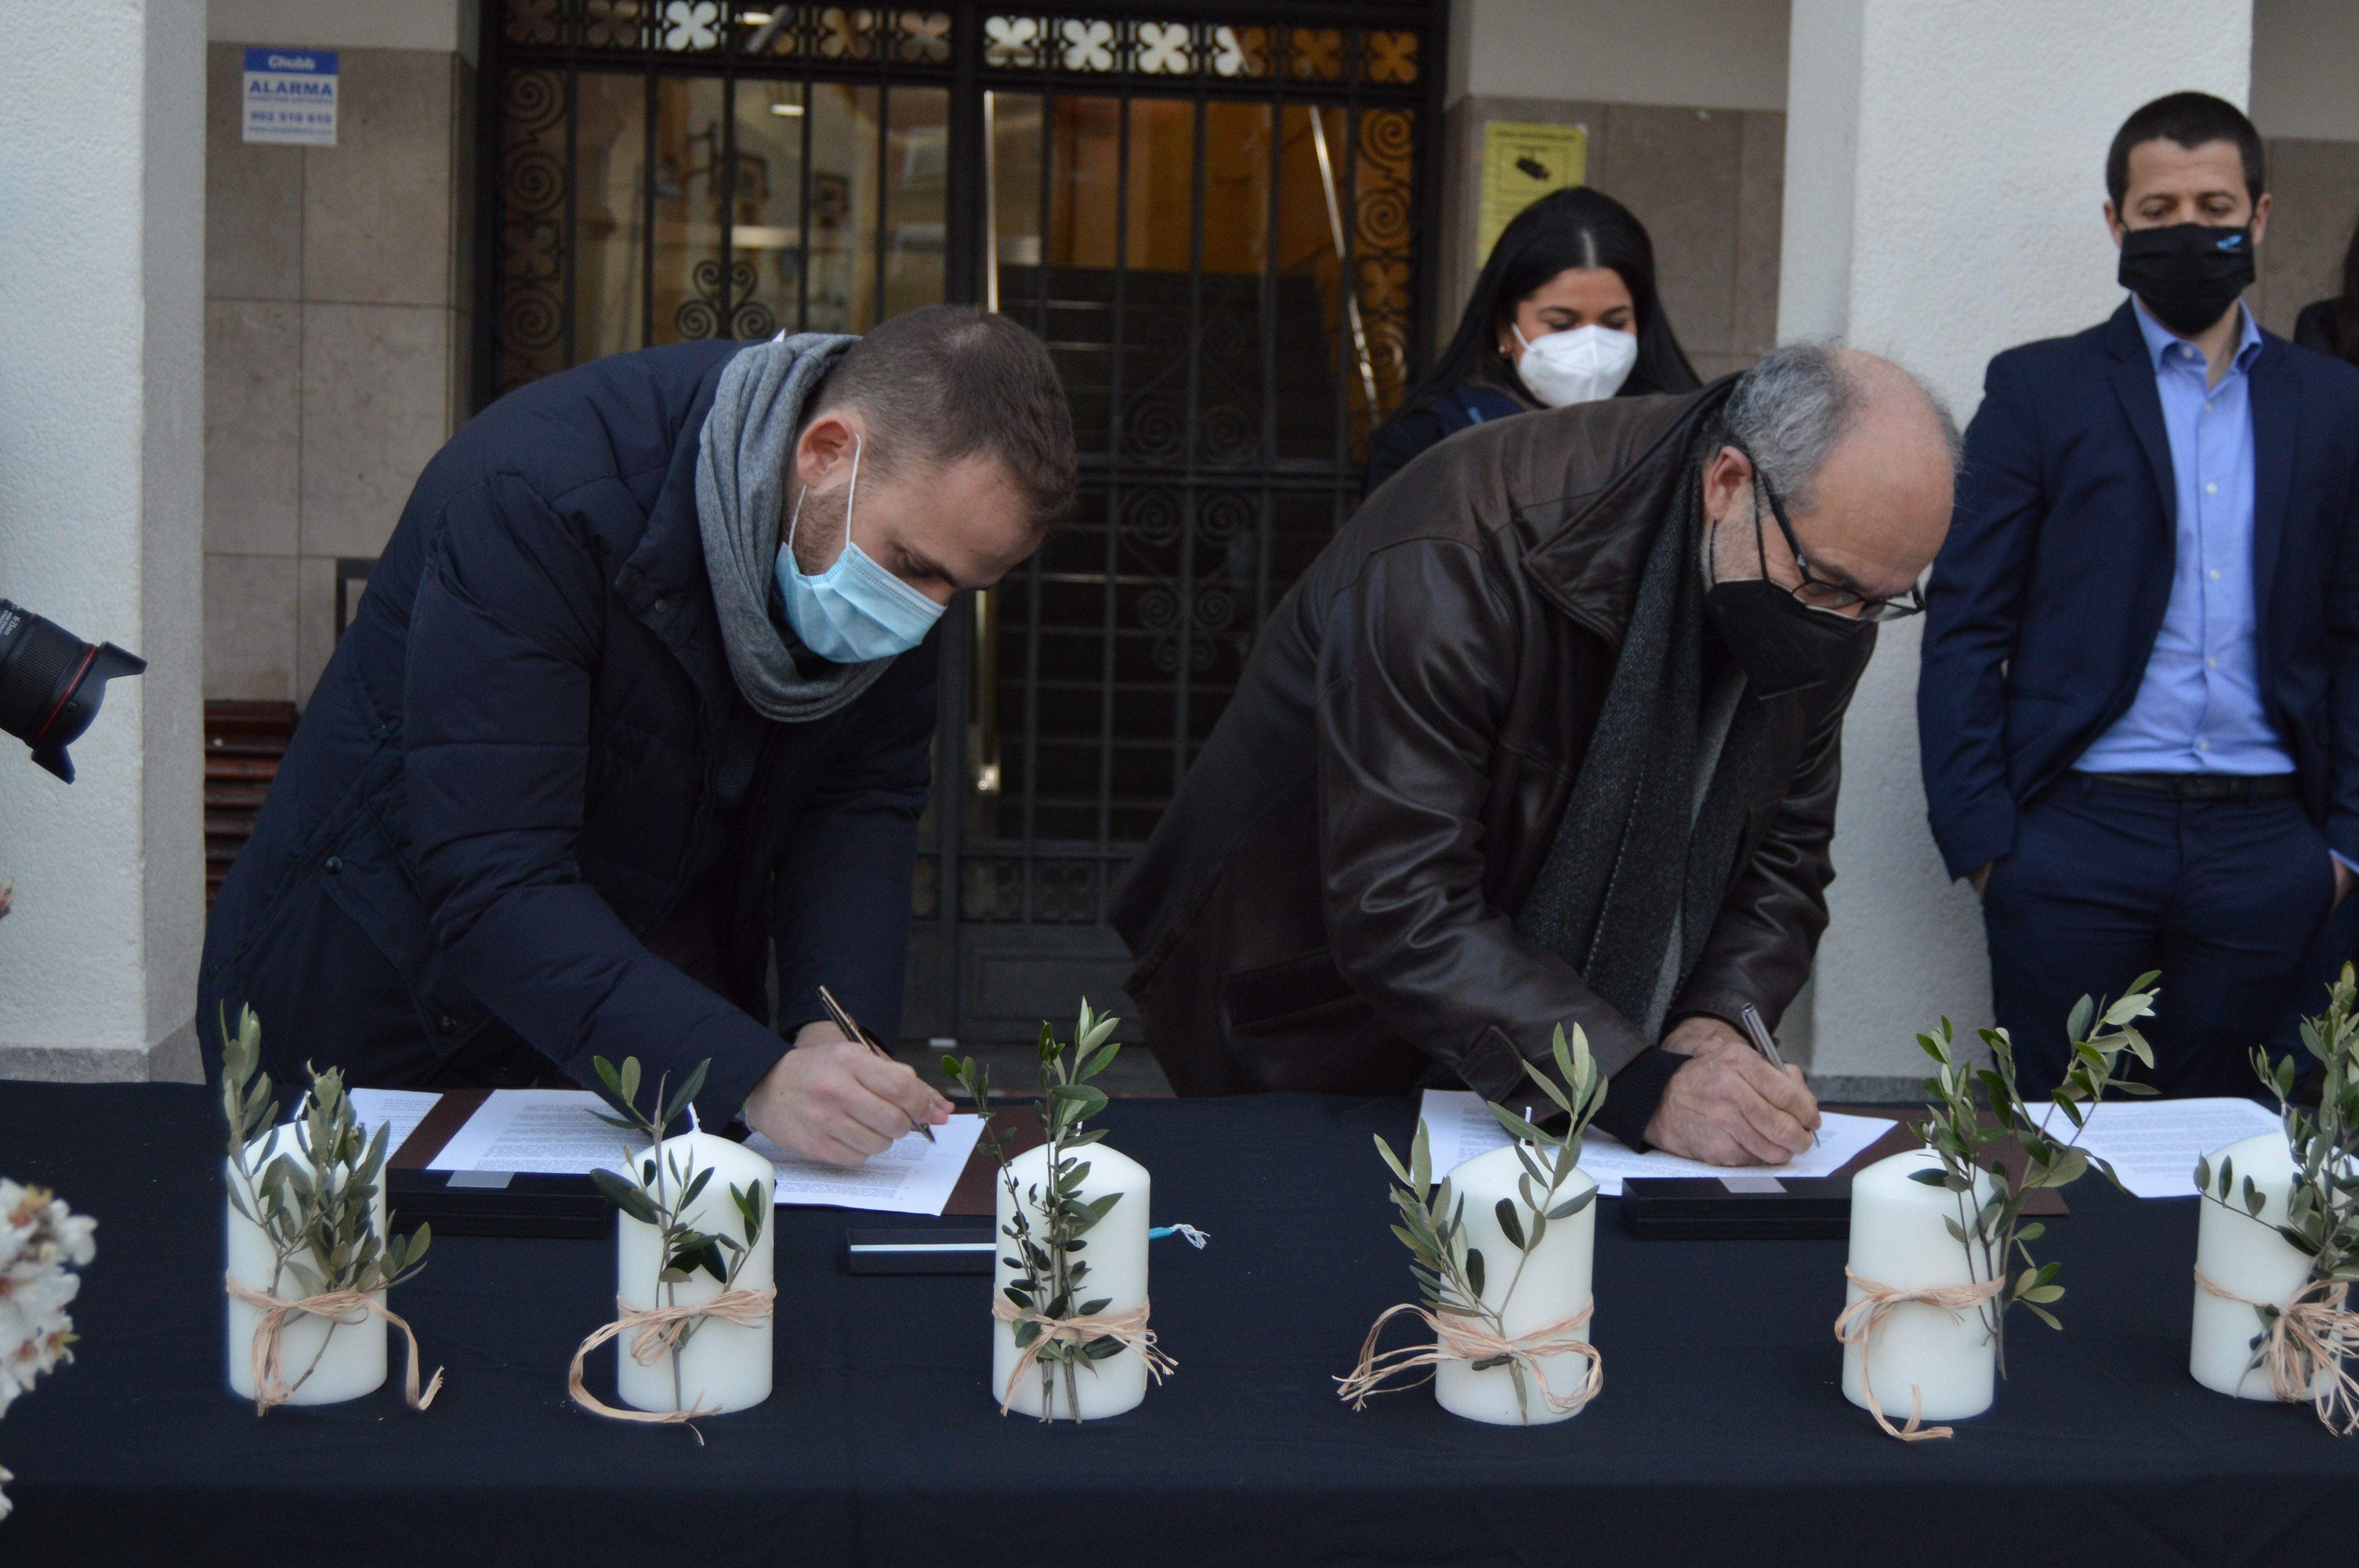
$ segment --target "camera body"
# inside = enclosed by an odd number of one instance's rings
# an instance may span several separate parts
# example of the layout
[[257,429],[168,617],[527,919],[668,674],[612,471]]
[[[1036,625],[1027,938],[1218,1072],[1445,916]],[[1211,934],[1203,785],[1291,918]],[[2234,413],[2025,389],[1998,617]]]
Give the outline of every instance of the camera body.
[[0,598],[0,730],[27,743],[36,762],[70,784],[76,775],[66,748],[85,732],[98,713],[107,680],[144,673],[147,662],[113,643],[89,643],[44,618]]

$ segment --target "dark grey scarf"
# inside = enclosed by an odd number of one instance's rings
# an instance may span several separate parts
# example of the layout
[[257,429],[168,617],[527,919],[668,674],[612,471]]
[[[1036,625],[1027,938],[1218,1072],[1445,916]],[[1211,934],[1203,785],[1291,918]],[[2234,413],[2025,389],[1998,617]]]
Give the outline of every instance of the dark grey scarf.
[[713,405],[701,431],[695,488],[700,529],[723,646],[736,684],[751,707],[774,722],[801,722],[824,718],[855,699],[890,666],[891,659],[845,665],[832,665],[788,643],[767,612],[779,546],[787,470],[806,402],[854,337],[804,333],[752,344],[733,357],[722,371]]
[[1701,502],[1697,453],[1691,447],[1664,524],[1642,572],[1636,600],[1598,721],[1550,852],[1515,925],[1520,935],[1564,959],[1608,1002],[1652,1040],[1699,957],[1731,882],[1767,731],[1762,703],[1743,690],[1741,669],[1730,658],[1707,697],[1702,673],[1707,616],[1700,569]]

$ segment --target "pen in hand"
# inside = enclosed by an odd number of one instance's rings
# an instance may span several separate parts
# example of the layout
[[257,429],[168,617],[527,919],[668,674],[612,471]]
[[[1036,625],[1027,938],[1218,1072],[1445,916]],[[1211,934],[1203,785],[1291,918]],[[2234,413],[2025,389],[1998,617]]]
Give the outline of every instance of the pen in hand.
[[[1772,1065],[1783,1073],[1787,1065],[1780,1054],[1773,1038],[1754,1005],[1748,1003],[1743,1008],[1741,1016],[1744,1028],[1755,1046]],[[1814,1130],[1812,1134],[1814,1146],[1822,1146],[1822,1136]]]
[[[878,1056],[889,1061],[894,1059],[889,1052],[857,1022],[823,985],[818,988],[818,995],[832,1021],[853,1042],[864,1044]],[[922,1134],[929,1143],[937,1141],[931,1126],[912,1118],[912,1130]]]

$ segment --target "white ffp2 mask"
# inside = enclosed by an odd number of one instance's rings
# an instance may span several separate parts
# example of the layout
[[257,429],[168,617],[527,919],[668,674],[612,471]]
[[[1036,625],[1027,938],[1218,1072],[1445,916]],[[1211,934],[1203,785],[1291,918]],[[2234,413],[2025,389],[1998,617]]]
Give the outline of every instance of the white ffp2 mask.
[[1545,405],[1555,407],[1611,397],[1620,389],[1633,369],[1637,353],[1637,341],[1633,333],[1593,324],[1542,335],[1536,342],[1524,337],[1519,328],[1512,329],[1526,351],[1516,368],[1525,385]]

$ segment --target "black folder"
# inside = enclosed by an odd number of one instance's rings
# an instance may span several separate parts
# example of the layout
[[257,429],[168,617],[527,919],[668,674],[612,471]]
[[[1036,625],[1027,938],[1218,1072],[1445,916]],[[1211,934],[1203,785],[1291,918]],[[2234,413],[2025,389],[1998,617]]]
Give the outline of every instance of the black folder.
[[1840,1239],[1849,1236],[1850,1176],[1799,1178],[1734,1172],[1720,1177],[1625,1178],[1619,1206],[1625,1227],[1638,1239]]

